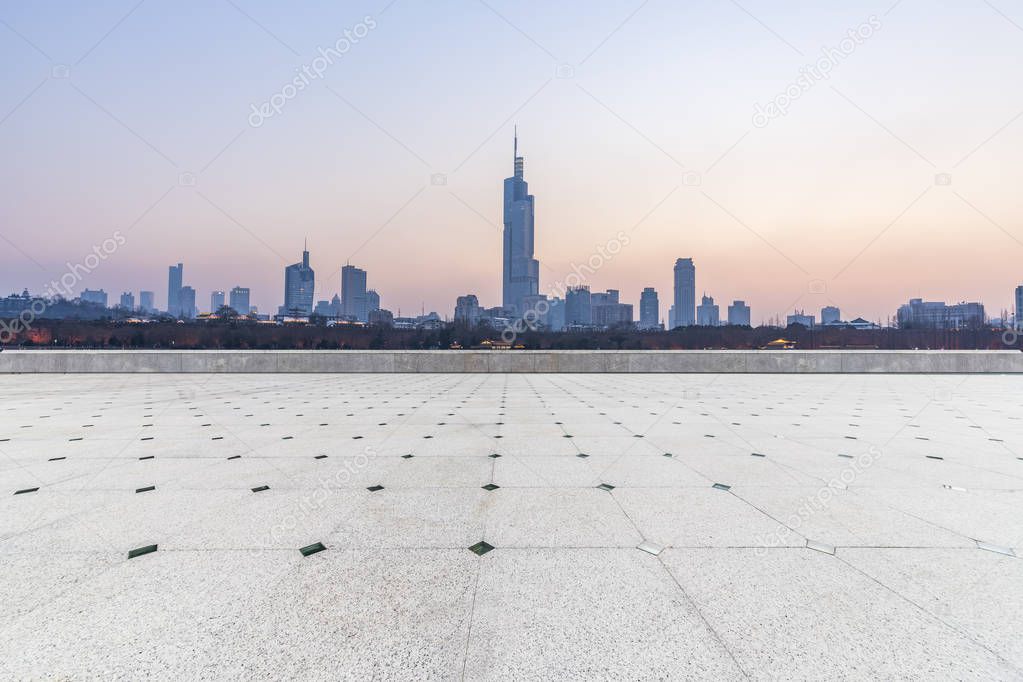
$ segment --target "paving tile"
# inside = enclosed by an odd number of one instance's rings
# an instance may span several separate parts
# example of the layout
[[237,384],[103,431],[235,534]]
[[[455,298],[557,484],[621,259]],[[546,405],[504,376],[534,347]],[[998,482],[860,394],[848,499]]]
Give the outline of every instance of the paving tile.
[[842,551],[842,559],[939,619],[1003,656],[1023,672],[1023,640],[1018,635],[1023,629],[1023,591],[1019,587],[1023,582],[1023,561],[973,549],[888,549],[853,548]]
[[655,557],[630,549],[565,549],[497,550],[482,558],[466,664],[467,677],[474,679],[590,679],[617,676],[651,679],[675,678],[741,680],[741,672]]
[[911,675],[923,678],[988,679],[1014,679],[1021,671],[984,647],[830,555],[805,549],[769,549],[759,553],[752,549],[668,550],[661,557],[745,671],[754,679],[818,679],[850,676],[863,679],[891,679]]

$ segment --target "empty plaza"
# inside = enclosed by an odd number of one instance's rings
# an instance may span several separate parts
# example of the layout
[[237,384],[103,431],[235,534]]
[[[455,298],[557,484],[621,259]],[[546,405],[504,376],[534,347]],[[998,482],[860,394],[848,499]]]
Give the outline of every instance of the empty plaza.
[[1021,679],[1023,669],[1023,428],[1023,397],[1017,377],[1000,375],[486,374],[55,374],[2,376],[0,414],[0,677],[348,677],[468,679],[623,678],[892,678]]

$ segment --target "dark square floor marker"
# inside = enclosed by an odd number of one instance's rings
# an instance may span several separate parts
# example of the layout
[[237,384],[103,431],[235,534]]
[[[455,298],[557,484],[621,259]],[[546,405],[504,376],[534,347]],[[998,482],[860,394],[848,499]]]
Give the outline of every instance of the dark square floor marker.
[[616,487],[614,486],[609,484],[603,483],[599,485],[598,484],[597,488],[608,492],[614,489]]
[[494,490],[499,489],[499,486],[495,484],[491,483],[486,485],[482,486],[482,489],[489,491],[493,491]]
[[148,486],[144,487],[136,488],[135,492],[137,493],[141,493],[146,492],[153,491],[157,488],[154,486]]
[[485,541],[481,541],[476,543],[468,548],[469,550],[478,555],[481,556],[496,548]]
[[158,545],[154,544],[133,549],[128,552],[128,558],[132,559],[151,553],[156,552],[158,548]]
[[29,488],[18,490],[14,493],[15,495],[26,494],[36,492],[40,489],[38,487]]
[[406,459],[410,459],[414,457],[414,455],[410,454],[404,454],[406,455],[402,455],[401,458]]
[[325,550],[326,548],[321,542],[317,542],[310,545],[304,547],[300,549],[301,554],[305,557],[312,555]]
[[385,488],[381,485],[375,485],[367,488],[368,491],[372,492],[376,492],[384,489]]
[[314,459],[324,459],[328,457],[326,454],[319,454],[314,457]]
[[731,486],[725,484],[715,483],[711,486],[715,489],[726,491],[730,490]]
[[252,488],[251,491],[254,493],[262,492],[270,489],[270,487],[266,485],[262,485],[264,486],[260,486]]

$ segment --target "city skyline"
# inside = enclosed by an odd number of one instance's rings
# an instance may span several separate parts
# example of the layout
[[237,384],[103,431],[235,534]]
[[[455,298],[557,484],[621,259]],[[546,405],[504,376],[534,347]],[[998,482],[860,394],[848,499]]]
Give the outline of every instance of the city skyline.
[[[597,292],[585,281],[631,241],[619,231],[615,251],[598,248],[599,265],[590,260],[573,266],[572,273],[540,289],[539,262],[535,257],[535,200],[524,178],[524,157],[519,155],[517,125],[513,134],[513,175],[504,180],[502,278],[502,304],[487,311],[475,295],[457,297],[453,316],[442,314],[441,319],[466,321],[484,317],[513,320],[520,317],[530,326],[558,331],[566,324],[608,328],[625,322],[643,329],[752,324],[751,307],[742,300],[735,300],[723,318],[714,298],[704,290],[699,306],[696,302],[697,278],[694,258],[677,258],[673,270],[673,294],[662,325],[656,287],[645,287],[639,296],[639,319],[634,318],[633,305],[620,300],[620,289]],[[303,242],[302,260],[284,267],[283,305],[277,307],[277,318],[308,318],[314,314],[330,318],[344,318],[365,324],[372,322],[371,313],[381,309],[379,292],[367,288],[367,271],[347,263],[340,270],[340,287],[331,300],[317,298],[307,238]],[[940,321],[955,327],[986,323],[988,317],[1005,322],[1013,314],[1016,327],[1020,326],[1022,285],[1013,291],[1013,306],[1002,311],[1009,314],[999,318],[988,314],[981,302],[924,302],[922,298],[912,298],[885,319],[874,322],[857,316],[854,325],[878,328],[884,324],[905,324],[914,320]],[[166,313],[174,317],[192,319],[202,312],[196,303],[198,292],[191,285],[184,285],[183,262],[169,266]],[[795,309],[761,319],[757,324],[780,325],[783,315],[788,324],[797,323],[812,329],[817,326],[816,316]],[[259,310],[249,304],[249,289],[234,287],[229,306],[242,316]],[[138,309],[132,291],[122,292],[118,308],[143,312],[156,312],[141,303],[153,293],[140,289]],[[844,324],[839,307],[829,302],[820,308],[820,325]],[[78,298],[107,308],[108,298],[106,290],[84,288]],[[209,313],[214,314],[226,303],[224,290],[211,291]],[[813,280],[810,284],[811,293],[826,294],[826,286],[815,292]],[[478,312],[466,313],[466,304]]]
[[[292,18],[268,2],[213,9],[199,26],[150,5],[68,6],[56,19],[29,5],[6,8],[4,55],[15,68],[5,75],[0,140],[10,160],[0,223],[2,292],[39,291],[119,229],[127,239],[78,289],[151,290],[163,301],[160,272],[170,261],[188,264],[187,284],[205,296],[241,281],[252,290],[254,305],[270,313],[280,305],[280,270],[294,261],[294,234],[309,234],[320,264],[318,301],[337,293],[341,263],[358,261],[386,291],[389,309],[449,311],[458,295],[474,291],[488,305],[503,298],[491,264],[502,243],[501,192],[494,179],[507,176],[507,142],[517,121],[529,146],[530,180],[537,197],[536,253],[542,284],[563,277],[621,229],[633,235],[632,244],[588,279],[592,290],[619,289],[624,301],[638,307],[641,290],[652,285],[668,302],[673,258],[693,257],[700,266],[699,287],[720,303],[745,299],[757,321],[832,304],[871,320],[888,319],[906,300],[983,301],[992,315],[1013,307],[1012,292],[1021,279],[1021,209],[1013,203],[1023,136],[1019,89],[1006,87],[1023,50],[1012,22],[984,4],[922,9],[913,3],[822,4],[809,10],[768,4],[668,6],[597,2],[584,14],[536,3],[465,6],[443,1],[428,9],[405,3],[338,8],[310,3]],[[267,101],[347,30],[362,35],[309,86],[265,120],[250,121],[253,106]],[[822,56],[822,47],[838,50],[828,78],[815,81],[778,116],[768,106]],[[428,19],[444,31],[428,40],[416,31]],[[840,49],[848,31],[861,28],[871,36]],[[239,36],[234,53],[218,49],[227,34]],[[182,39],[188,39],[195,52],[179,60]]]

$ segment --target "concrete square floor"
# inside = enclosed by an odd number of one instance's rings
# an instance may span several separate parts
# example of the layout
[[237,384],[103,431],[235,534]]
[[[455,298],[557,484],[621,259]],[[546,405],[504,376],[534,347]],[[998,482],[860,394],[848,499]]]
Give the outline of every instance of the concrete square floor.
[[[244,375],[3,375],[0,381],[0,677],[507,679],[1023,679],[1023,389],[1019,377],[984,375],[696,375],[416,374]],[[494,548],[479,555],[469,549],[482,541]],[[157,550],[129,559],[129,552],[153,545]]]

